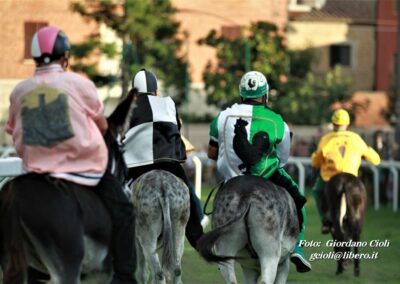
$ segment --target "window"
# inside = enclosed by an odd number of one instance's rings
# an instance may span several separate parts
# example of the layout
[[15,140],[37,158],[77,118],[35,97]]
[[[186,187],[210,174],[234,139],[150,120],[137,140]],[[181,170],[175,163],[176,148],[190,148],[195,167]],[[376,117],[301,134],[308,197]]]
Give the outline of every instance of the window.
[[231,40],[233,40],[239,38],[241,33],[241,27],[237,25],[233,26],[222,26],[221,28],[221,32],[223,36]]
[[31,43],[34,33],[41,28],[46,26],[49,24],[46,22],[25,22],[24,25],[24,34],[25,44],[24,55],[24,59],[30,59],[31,57]]
[[344,66],[350,66],[351,64],[351,46],[347,44],[342,44],[340,45],[331,45],[330,48],[330,67],[333,67],[338,64]]

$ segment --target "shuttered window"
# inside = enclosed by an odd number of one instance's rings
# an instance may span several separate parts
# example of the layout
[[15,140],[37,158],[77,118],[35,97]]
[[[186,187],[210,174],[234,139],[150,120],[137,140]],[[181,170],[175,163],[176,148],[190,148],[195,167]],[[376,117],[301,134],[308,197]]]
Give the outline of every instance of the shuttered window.
[[24,59],[31,59],[31,44],[32,38],[35,32],[41,28],[46,26],[49,24],[46,22],[25,22],[24,25],[24,36],[25,42],[24,55]]
[[340,45],[331,45],[330,48],[330,67],[333,67],[338,64],[344,66],[350,67],[351,65],[351,46],[346,44],[342,44]]

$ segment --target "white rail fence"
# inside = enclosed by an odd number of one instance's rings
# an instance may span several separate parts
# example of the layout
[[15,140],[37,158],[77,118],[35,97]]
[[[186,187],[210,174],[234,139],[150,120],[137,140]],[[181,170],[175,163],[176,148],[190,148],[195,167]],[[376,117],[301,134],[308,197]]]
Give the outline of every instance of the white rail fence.
[[[393,200],[392,205],[394,213],[398,211],[399,187],[399,177],[398,177],[400,166],[400,162],[396,161],[382,161],[378,168],[366,162],[362,162],[362,167],[367,168],[370,170],[373,176],[373,189],[374,207],[376,211],[380,208],[379,191],[379,168],[387,168],[392,176],[392,184]],[[0,189],[7,180],[22,173],[22,163],[20,159],[15,157],[0,158]],[[290,157],[288,164],[292,164],[296,166],[298,170],[298,182],[300,190],[304,193],[305,187],[306,171],[305,167],[311,164],[310,158],[306,157]],[[202,174],[201,167],[202,167],[200,159],[194,156],[195,170],[195,185],[196,193],[199,198],[201,197],[201,186]]]
[[[0,190],[4,184],[11,178],[19,175],[23,173],[22,166],[22,162],[20,158],[14,157],[6,157],[10,154],[14,154],[14,151],[6,149],[8,150],[2,152],[4,153],[0,155]],[[197,156],[193,156],[192,158],[195,166],[195,178],[194,182],[196,195],[201,199],[202,175],[202,162]]]

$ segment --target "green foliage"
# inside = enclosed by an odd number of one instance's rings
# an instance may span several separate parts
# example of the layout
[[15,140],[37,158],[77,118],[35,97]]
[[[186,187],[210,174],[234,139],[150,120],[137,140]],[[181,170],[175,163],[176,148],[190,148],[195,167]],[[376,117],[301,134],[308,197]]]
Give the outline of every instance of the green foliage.
[[350,98],[351,80],[342,76],[341,68],[337,66],[321,78],[317,78],[311,71],[311,67],[314,60],[314,52],[310,49],[296,51],[288,50],[282,37],[274,24],[263,22],[258,22],[251,25],[247,31],[243,29],[239,38],[231,39],[220,35],[215,31],[211,31],[206,38],[199,41],[200,44],[204,44],[215,48],[217,52],[217,64],[209,62],[203,75],[208,96],[208,103],[218,105],[221,109],[239,100],[238,86],[240,79],[245,72],[246,66],[244,51],[246,45],[250,47],[251,55],[249,64],[252,70],[257,70],[266,75],[270,88],[270,95],[269,104],[276,111],[282,114],[286,121],[299,125],[306,124],[317,125],[328,121],[331,114],[329,110],[332,103],[338,101],[345,101]]
[[[178,37],[179,22],[173,21],[172,17],[175,11],[170,2],[166,0],[145,0],[137,1],[131,0],[121,1],[101,0],[77,1],[71,5],[72,10],[77,12],[87,19],[106,26],[114,31],[123,40],[123,50],[118,50],[116,45],[112,43],[105,44],[100,42],[99,34],[94,34],[85,42],[79,45],[75,45],[72,50],[72,54],[79,59],[86,58],[95,52],[114,58],[119,55],[122,59],[122,70],[121,75],[125,91],[133,75],[143,67],[154,72],[167,88],[173,86],[178,93],[178,98],[182,98],[185,82],[184,77],[186,71],[184,57],[178,55],[182,42]],[[87,74],[93,79],[101,77],[90,67]],[[73,66],[83,70],[81,65]]]

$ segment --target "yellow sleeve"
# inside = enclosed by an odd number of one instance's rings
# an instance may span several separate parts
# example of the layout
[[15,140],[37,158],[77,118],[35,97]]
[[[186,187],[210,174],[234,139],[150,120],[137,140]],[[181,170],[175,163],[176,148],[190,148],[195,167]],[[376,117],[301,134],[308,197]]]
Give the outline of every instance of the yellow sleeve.
[[315,168],[319,168],[323,165],[324,161],[324,158],[322,150],[324,146],[329,140],[328,138],[330,134],[326,134],[321,138],[316,151],[311,155],[311,166]]
[[323,158],[322,151],[318,150],[313,153],[312,152],[311,161],[311,166],[315,168],[320,168],[323,162]]
[[371,147],[367,146],[367,147],[363,154],[363,157],[368,161],[374,165],[376,165],[380,164],[381,160],[379,154]]

